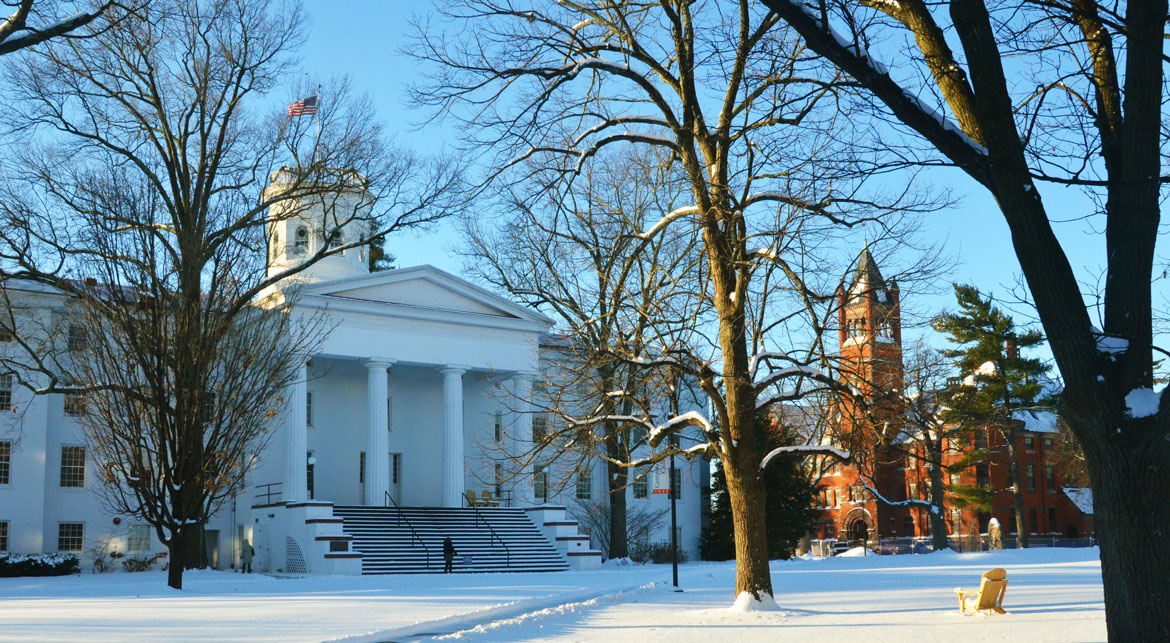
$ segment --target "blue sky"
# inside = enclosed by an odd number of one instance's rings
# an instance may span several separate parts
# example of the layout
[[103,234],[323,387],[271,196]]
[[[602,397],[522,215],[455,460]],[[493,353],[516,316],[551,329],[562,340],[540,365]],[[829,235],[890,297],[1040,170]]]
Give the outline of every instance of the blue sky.
[[[424,153],[454,141],[458,132],[440,123],[421,130],[416,125],[426,115],[407,109],[404,91],[418,67],[416,62],[399,51],[410,35],[409,17],[430,12],[431,0],[309,0],[305,6],[308,16],[308,40],[303,52],[304,71],[322,77],[349,75],[354,89],[369,94],[389,131],[396,132],[398,140]],[[932,171],[930,181],[951,187],[961,199],[959,205],[927,217],[923,233],[927,239],[946,242],[946,249],[960,257],[962,262],[947,281],[972,283],[983,290],[1006,296],[1019,271],[1007,226],[994,202],[983,189],[955,170]],[[441,224],[428,232],[389,240],[387,248],[398,257],[399,266],[427,263],[460,274],[461,259],[451,251],[460,241],[451,224]],[[1078,220],[1056,225],[1056,231],[1083,283],[1097,280],[1104,264],[1104,236],[1092,233],[1088,222]],[[1052,217],[1076,219],[1090,210],[1090,204],[1077,191],[1051,186],[1039,186]],[[910,302],[923,311],[938,311],[954,301],[945,282],[941,294]],[[1165,301],[1165,291],[1156,286],[1155,306]]]

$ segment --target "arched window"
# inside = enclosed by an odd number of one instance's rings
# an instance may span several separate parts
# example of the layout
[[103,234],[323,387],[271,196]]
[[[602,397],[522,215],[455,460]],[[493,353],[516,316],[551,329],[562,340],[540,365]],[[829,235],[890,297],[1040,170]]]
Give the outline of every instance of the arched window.
[[296,254],[305,254],[308,250],[309,234],[307,226],[301,225],[296,228],[295,237],[295,250]]

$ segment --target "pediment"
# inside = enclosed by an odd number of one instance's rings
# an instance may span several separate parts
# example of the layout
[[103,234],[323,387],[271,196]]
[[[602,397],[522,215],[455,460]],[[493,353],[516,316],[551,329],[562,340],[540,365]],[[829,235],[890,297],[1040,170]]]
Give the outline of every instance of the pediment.
[[348,300],[449,312],[549,323],[546,317],[468,282],[431,266],[414,266],[364,276],[309,285],[301,291],[305,294]]

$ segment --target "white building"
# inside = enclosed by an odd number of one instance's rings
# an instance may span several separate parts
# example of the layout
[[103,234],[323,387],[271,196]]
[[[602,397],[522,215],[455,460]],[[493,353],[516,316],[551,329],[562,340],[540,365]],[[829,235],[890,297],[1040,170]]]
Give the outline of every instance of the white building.
[[[558,497],[534,498],[534,475],[525,472],[497,485],[503,462],[482,446],[531,434],[534,415],[523,411],[540,358],[539,338],[553,326],[549,318],[433,267],[426,265],[369,274],[365,248],[323,259],[283,287],[297,289],[296,312],[308,315],[324,311],[335,325],[316,355],[306,356],[302,379],[289,393],[290,403],[246,478],[245,490],[207,524],[209,560],[219,570],[236,566],[241,539],[249,538],[257,550],[256,568],[317,573],[361,573],[362,560],[346,527],[334,514],[334,506],[464,507],[467,490],[499,492],[510,506],[528,509],[525,514],[573,566],[590,566],[600,559],[569,519],[562,505],[603,498],[605,474],[600,462],[590,480]],[[83,556],[83,567],[109,541],[111,549],[134,555],[163,551],[150,528],[104,510],[97,489],[98,475],[70,400],[61,395],[34,396],[0,378],[0,552],[72,552]],[[684,549],[696,557],[708,462],[679,461],[681,493],[677,516]],[[284,223],[273,233],[272,270],[312,254],[324,239],[325,217],[319,213]],[[59,295],[37,288],[11,294],[47,318],[64,303]],[[668,506],[667,496],[644,493],[641,483],[627,490],[631,506]],[[652,540],[669,539],[668,518],[656,527]],[[365,231],[344,229],[346,240]],[[364,196],[354,195],[357,208]]]

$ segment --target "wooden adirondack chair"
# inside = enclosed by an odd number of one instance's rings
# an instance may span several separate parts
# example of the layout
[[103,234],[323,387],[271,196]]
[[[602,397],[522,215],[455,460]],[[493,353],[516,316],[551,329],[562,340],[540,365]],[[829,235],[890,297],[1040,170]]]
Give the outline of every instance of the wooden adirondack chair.
[[477,498],[476,494],[474,490],[467,490],[466,495],[469,507],[476,507],[481,505]]
[[958,596],[960,612],[966,614],[977,614],[985,610],[992,611],[999,614],[1007,614],[1001,606],[1008,582],[1005,569],[995,568],[983,574],[978,591],[955,589]]
[[481,501],[480,506],[491,507],[499,507],[500,503],[496,500],[494,498],[492,494],[489,490],[483,490],[480,495]]

